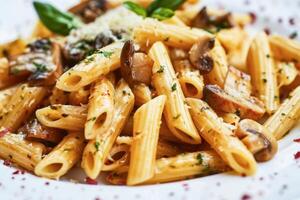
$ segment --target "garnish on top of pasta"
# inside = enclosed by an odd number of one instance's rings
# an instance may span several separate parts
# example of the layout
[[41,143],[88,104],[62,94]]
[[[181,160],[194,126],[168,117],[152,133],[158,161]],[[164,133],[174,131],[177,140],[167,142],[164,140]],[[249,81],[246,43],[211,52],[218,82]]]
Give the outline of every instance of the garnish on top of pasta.
[[97,179],[100,173],[106,174],[106,181],[112,184],[136,185],[167,182],[231,171],[238,175],[255,175],[258,162],[264,162],[274,158],[278,149],[277,142],[293,127],[300,117],[300,88],[299,84],[300,42],[278,35],[268,35],[262,31],[252,36],[244,28],[251,23],[251,17],[247,14],[238,14],[204,7],[198,0],[150,0],[120,1],[86,0],[64,12],[47,3],[33,2],[39,18],[32,36],[1,45],[0,50],[0,104],[1,108],[0,121],[0,157],[39,176],[57,180],[79,163],[89,180]]

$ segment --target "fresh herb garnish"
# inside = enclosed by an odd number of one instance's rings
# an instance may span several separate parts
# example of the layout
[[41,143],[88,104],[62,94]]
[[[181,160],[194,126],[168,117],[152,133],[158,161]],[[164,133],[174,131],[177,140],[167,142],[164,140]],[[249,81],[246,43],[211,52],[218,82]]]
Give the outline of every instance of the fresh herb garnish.
[[173,117],[174,120],[175,118],[175,120],[179,118],[181,115],[182,114],[178,114],[178,115]]
[[97,53],[101,54],[106,58],[110,58],[111,56],[114,52],[104,51],[100,51]]
[[95,145],[96,151],[97,153],[99,151],[100,143],[99,142],[95,142],[94,147]]
[[165,67],[161,65],[159,71],[158,69],[157,73],[163,73],[164,71],[164,69]]
[[199,153],[196,158],[197,158],[199,165],[202,165],[203,163],[203,158],[201,153]]
[[33,5],[42,23],[51,31],[58,34],[63,35],[68,35],[71,30],[75,28],[78,28],[82,23],[80,20],[70,13],[61,11],[56,8],[50,4],[48,3],[44,3],[36,1],[35,2],[34,0]]
[[127,1],[123,3],[126,8],[134,12],[138,15],[145,17],[147,17],[147,13],[145,9],[139,5],[135,3],[130,1]]
[[170,9],[166,8],[159,8],[155,10],[151,15],[152,18],[155,18],[159,20],[164,20],[172,17],[173,15],[174,17],[174,11]]
[[36,72],[42,73],[50,71],[49,70],[45,64],[41,64],[39,63],[33,62],[33,64],[36,68]]
[[129,1],[124,2],[124,6],[128,9],[143,17],[150,17],[155,18],[159,20],[164,20],[169,18],[173,16],[174,14],[174,10],[176,10],[181,4],[185,2],[185,0],[154,0],[146,9],[137,4],[133,2]]
[[292,33],[288,36],[290,37],[288,38],[293,39],[297,38],[298,34],[296,31]]
[[176,83],[175,83],[171,86],[171,90],[172,92],[176,91],[177,87]]

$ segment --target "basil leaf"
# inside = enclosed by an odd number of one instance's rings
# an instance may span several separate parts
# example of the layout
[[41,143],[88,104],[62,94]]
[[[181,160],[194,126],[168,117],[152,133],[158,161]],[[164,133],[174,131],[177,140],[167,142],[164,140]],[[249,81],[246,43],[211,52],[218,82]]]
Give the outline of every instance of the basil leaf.
[[65,12],[63,12],[59,10],[50,4],[35,1],[34,0],[33,5],[41,21],[48,29],[55,33],[62,35],[68,35],[71,30],[75,28],[77,28],[82,24],[80,20],[73,15],[69,13]]
[[133,2],[127,1],[122,4],[128,9],[134,12],[138,15],[145,17],[147,17],[147,13],[145,9],[139,5]]
[[156,9],[161,8],[167,8],[172,10],[176,10],[181,4],[185,2],[185,0],[155,0],[148,6],[147,11],[148,15],[151,15]]
[[151,16],[153,18],[155,18],[159,20],[164,20],[170,18],[174,15],[174,11],[170,9],[166,8],[159,8],[155,10],[154,11]]

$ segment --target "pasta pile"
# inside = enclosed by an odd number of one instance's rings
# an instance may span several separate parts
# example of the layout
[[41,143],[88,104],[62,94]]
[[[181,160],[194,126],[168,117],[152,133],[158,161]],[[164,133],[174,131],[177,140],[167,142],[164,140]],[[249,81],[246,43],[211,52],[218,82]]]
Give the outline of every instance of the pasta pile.
[[[278,148],[277,143],[296,123],[300,116],[300,42],[277,35],[268,35],[262,31],[251,37],[245,30],[245,26],[251,23],[251,17],[246,14],[234,14],[201,6],[198,1],[189,0],[171,8],[150,9],[164,1],[139,0],[122,5],[122,1],[101,1],[91,0],[82,2],[69,10],[73,15],[65,14],[51,7],[57,15],[66,18],[76,16],[80,23],[73,25],[71,30],[62,30],[46,24],[44,20],[47,16],[39,12],[41,22],[38,22],[31,38],[18,40],[0,46],[0,128],[0,157],[40,176],[52,179],[58,179],[63,176],[73,167],[78,164],[90,179],[97,179],[100,173],[106,174],[106,182],[113,184],[137,185],[168,182],[230,171],[249,176],[255,174],[258,162],[264,162],[274,158]],[[138,16],[137,11],[143,11],[147,10],[145,16]],[[46,5],[35,2],[36,9]]]

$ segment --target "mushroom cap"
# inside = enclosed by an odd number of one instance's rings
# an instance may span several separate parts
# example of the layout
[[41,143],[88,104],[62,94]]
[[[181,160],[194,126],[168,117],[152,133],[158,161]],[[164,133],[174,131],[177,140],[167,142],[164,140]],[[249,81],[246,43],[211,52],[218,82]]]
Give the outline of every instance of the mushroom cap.
[[255,121],[250,119],[245,119],[241,121],[240,121],[236,130],[236,134],[253,154],[254,154],[255,159],[260,162],[268,161],[269,160],[273,158],[276,153],[278,149],[278,145],[276,140],[275,138],[270,132],[267,128]]

